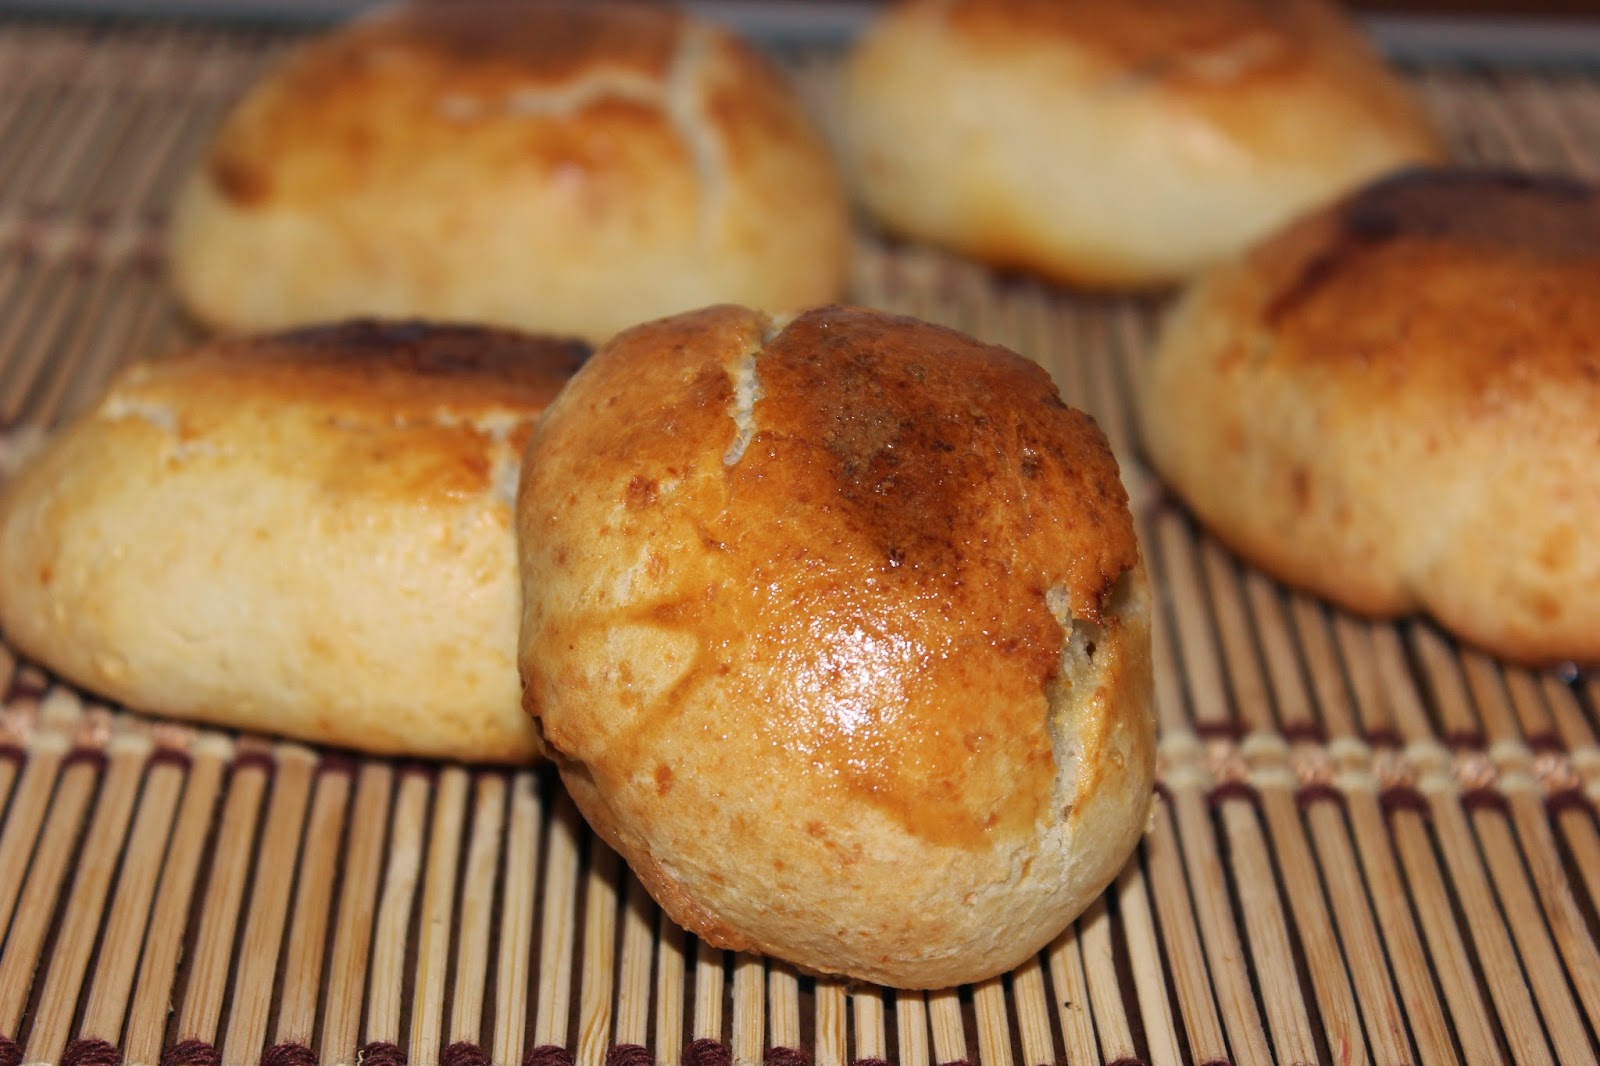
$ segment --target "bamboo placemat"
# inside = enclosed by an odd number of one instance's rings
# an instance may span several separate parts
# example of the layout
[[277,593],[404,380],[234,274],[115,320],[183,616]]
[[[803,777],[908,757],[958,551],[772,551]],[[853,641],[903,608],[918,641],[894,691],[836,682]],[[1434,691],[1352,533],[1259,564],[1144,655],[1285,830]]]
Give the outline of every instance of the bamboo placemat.
[[[1015,973],[961,990],[908,994],[803,977],[781,964],[709,949],[668,923],[613,854],[594,841],[549,771],[404,764],[152,722],[107,709],[0,650],[0,1065],[368,1063],[372,1066],[738,1066],[1146,1063],[1580,1063],[1600,1058],[1600,823],[1600,678],[1508,669],[1418,623],[1372,625],[1332,611],[1247,569],[1198,531],[1141,467],[1135,447],[1138,383],[1160,301],[1077,299],[1027,278],[1001,277],[949,256],[862,237],[855,299],[953,324],[1036,357],[1103,424],[1123,460],[1160,606],[1156,645],[1163,801],[1135,861],[1067,934]],[[228,102],[288,40],[281,32],[0,22],[0,416],[9,449],[85,406],[117,365],[164,349],[187,335],[162,278],[162,230],[176,184]],[[1464,159],[1600,174],[1600,81],[1586,74],[1428,68],[1415,77]],[[829,64],[800,63],[807,85],[824,92]]]

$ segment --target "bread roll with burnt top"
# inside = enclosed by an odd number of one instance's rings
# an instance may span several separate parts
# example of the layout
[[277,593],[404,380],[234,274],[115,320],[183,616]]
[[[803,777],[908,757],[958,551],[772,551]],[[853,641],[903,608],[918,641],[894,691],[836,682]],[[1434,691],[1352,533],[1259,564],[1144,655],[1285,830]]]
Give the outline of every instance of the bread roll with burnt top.
[[539,754],[537,734],[521,711],[515,643],[520,605],[511,515],[521,456],[534,420],[576,368],[586,350],[576,343],[482,329],[364,322],[209,344],[122,372],[97,407],[61,430],[0,489],[0,623],[11,646],[72,682],[136,710],[377,753],[523,763]]
[[275,329],[361,314],[468,321],[600,340],[636,322],[726,299],[788,310],[839,297],[847,277],[851,222],[834,162],[796,94],[770,63],[725,30],[664,5],[583,0],[420,0],[379,9],[298,47],[229,114],[175,207],[171,265],[178,292],[195,317],[225,330]]
[[1146,824],[1154,775],[1147,593],[1124,489],[1106,440],[1090,418],[1064,405],[1044,370],[1015,354],[934,325],[866,310],[825,307],[782,324],[758,312],[724,305],[628,330],[599,352],[549,410],[531,441],[517,510],[525,595],[521,647],[526,701],[577,805],[675,921],[716,947],[765,952],[810,970],[917,989],[971,982],[1012,968],[1047,944],[1102,890],[1128,857]]
[[1503,657],[1536,664],[1600,658],[1600,409],[1600,189],[1565,177],[1449,170],[1416,172],[1381,182],[1297,222],[1197,283],[1167,324],[1144,391],[1146,442],[1155,467],[1219,537],[1261,568],[1363,614],[1391,617],[1425,611],[1458,636]]

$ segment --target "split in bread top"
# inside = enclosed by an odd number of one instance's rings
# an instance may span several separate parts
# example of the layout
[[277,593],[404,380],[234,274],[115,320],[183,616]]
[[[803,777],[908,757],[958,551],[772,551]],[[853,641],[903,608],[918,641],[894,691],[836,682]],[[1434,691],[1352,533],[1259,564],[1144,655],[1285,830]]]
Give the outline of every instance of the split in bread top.
[[465,0],[387,7],[300,46],[239,103],[180,197],[174,216],[172,263],[177,289],[192,313],[212,325],[239,330],[278,328],[363,314],[461,320],[602,339],[624,326],[722,299],[742,299],[778,310],[838,298],[846,276],[850,231],[844,197],[831,157],[796,95],[770,63],[721,28],[662,6],[616,2]]
[[578,806],[674,919],[716,947],[763,950],[805,968],[907,987],[939,987],[987,977],[1016,965],[1056,935],[1116,874],[1144,830],[1154,771],[1147,603],[1127,499],[1106,440],[1089,417],[1064,405],[1045,371],[1014,353],[923,322],[860,309],[819,308],[784,324],[744,308],[717,307],[628,330],[597,353],[548,411],[530,443],[518,518],[524,583],[522,653],[527,703]]

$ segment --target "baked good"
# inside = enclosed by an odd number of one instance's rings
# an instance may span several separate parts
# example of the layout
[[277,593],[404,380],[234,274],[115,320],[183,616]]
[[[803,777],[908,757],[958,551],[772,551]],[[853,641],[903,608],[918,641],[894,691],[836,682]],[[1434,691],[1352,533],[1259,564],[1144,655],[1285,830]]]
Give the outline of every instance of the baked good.
[[794,93],[762,58],[725,31],[660,5],[576,0],[420,2],[383,9],[304,45],[252,90],[229,116],[177,203],[172,230],[172,269],[178,292],[197,318],[228,330],[268,330],[361,314],[467,321],[602,339],[623,326],[728,298],[780,310],[837,298],[846,279],[850,234],[847,206],[832,158]]
[[1443,145],[1411,97],[1332,0],[901,0],[867,30],[848,63],[842,94],[842,137],[848,173],[859,197],[886,228],[1002,265],[1036,271],[1065,284],[1093,287],[1143,287],[1173,282],[1246,245],[1297,214],[1400,166],[1440,160]]
[[1058,934],[1118,872],[1145,828],[1154,778],[1147,592],[1123,485],[1103,435],[1088,417],[1063,405],[1045,372],[1019,356],[939,327],[867,310],[820,308],[782,325],[753,310],[723,306],[639,326],[602,348],[549,410],[530,443],[517,516],[524,589],[521,655],[526,702],[576,804],[673,919],[715,947],[766,952],[804,968],[904,987],[941,987],[984,978],[1018,965]]
[[484,761],[524,761],[538,755],[537,735],[521,711],[516,655],[519,592],[511,522],[521,454],[533,421],[577,366],[584,349],[575,343],[470,328],[359,322],[267,337],[217,342],[122,372],[96,408],[58,433],[0,488],[0,624],[10,645],[70,681],[137,710],[373,752]]
[[1564,178],[1427,170],[1385,180],[1299,222],[1197,283],[1167,323],[1145,390],[1144,432],[1153,465],[1224,541],[1269,572],[1361,613],[1389,617],[1425,610],[1461,637],[1510,659],[1600,661],[1600,544],[1592,535],[1600,512],[1600,201],[1594,188]]

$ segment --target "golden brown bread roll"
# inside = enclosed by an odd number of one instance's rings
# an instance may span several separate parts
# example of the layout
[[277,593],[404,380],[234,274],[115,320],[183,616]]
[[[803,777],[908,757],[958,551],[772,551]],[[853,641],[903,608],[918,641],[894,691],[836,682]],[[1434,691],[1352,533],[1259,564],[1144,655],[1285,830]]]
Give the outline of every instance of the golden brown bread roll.
[[843,83],[842,134],[848,171],[860,199],[887,228],[1007,266],[1035,270],[1064,283],[1098,287],[1145,286],[1173,281],[1241,248],[1304,209],[1317,206],[1381,173],[1442,157],[1442,144],[1404,88],[1331,0],[1153,0],[901,0],[880,17],[853,51]]
[[1016,355],[939,327],[871,311],[831,308],[807,312],[783,327],[758,312],[722,306],[636,327],[603,348],[550,408],[530,444],[517,517],[525,589],[521,657],[527,703],[577,805],[675,921],[716,947],[761,950],[806,968],[905,987],[949,986],[1006,971],[1039,950],[1100,892],[1129,856],[1146,824],[1154,775],[1147,592],[1119,469],[1098,426],[1061,402],[1045,371]]
[[581,345],[509,333],[408,324],[354,324],[210,345],[123,372],[96,409],[55,436],[0,489],[0,625],[12,646],[71,681],[138,710],[375,752],[487,761],[524,761],[538,754],[537,734],[522,712],[515,655],[519,605],[511,513],[522,451],[534,420],[580,362]]
[[232,112],[176,207],[171,265],[180,296],[199,319],[229,329],[269,329],[359,315],[410,316],[477,322],[600,339],[639,321],[729,298],[782,310],[838,297],[846,278],[850,223],[834,164],[795,95],[766,62],[729,34],[664,6],[615,2],[466,0],[390,7],[301,47]]
[[1244,257],[1202,278],[1169,321],[1149,375],[1144,424],[1150,459],[1219,537],[1264,569],[1359,612],[1388,617],[1426,610],[1459,635],[1509,659],[1600,661],[1600,505],[1600,202],[1594,189],[1562,178],[1442,171],[1397,176],[1296,223]]

